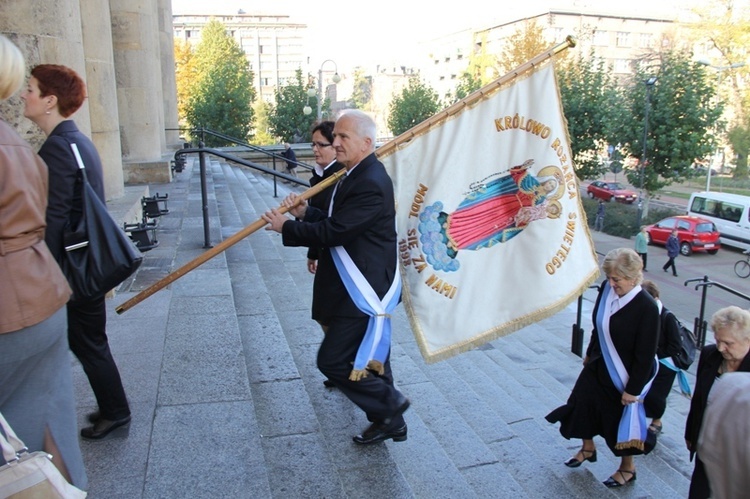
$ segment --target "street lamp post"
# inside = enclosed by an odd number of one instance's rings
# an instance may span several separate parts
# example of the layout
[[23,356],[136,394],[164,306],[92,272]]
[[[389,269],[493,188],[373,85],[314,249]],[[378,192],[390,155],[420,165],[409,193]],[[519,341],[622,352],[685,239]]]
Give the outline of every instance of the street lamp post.
[[[724,66],[717,66],[713,65],[708,61],[704,59],[696,61],[697,63],[711,68],[717,71],[717,90],[719,84],[721,80],[721,73],[727,70],[735,69],[746,66],[744,62],[735,63],[730,65]],[[710,186],[711,176],[712,170],[710,163],[706,173],[707,177],[706,182],[706,192],[710,192]],[[723,167],[723,160],[722,165]]]
[[322,83],[323,75],[323,68],[328,61],[334,65],[334,74],[331,80],[336,84],[341,81],[341,79],[337,71],[337,67],[336,63],[332,60],[329,59],[322,62],[318,74],[318,85],[317,108],[317,119],[319,122],[322,118],[322,111],[323,89]]
[[657,79],[654,75],[643,81],[646,86],[646,97],[644,119],[643,154],[642,155],[640,169],[640,188],[637,215],[637,221],[636,225],[639,229],[642,221],[643,209],[643,197],[644,175],[647,153],[648,121],[652,89]]

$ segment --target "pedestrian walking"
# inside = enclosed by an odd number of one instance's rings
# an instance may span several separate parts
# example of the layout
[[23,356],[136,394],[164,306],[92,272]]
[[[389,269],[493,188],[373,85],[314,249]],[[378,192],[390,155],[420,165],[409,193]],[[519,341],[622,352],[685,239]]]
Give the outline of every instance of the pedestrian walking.
[[296,155],[294,151],[291,147],[289,143],[284,143],[285,150],[280,154],[285,158],[286,164],[286,172],[289,176],[297,177],[296,171],[297,163],[297,159]]
[[605,206],[603,200],[600,199],[598,204],[597,209],[595,220],[595,224],[594,229],[597,231],[602,231],[603,229],[605,213]]
[[674,277],[678,276],[675,263],[675,259],[679,254],[679,250],[680,246],[679,241],[677,235],[677,230],[673,229],[666,243],[666,247],[668,255],[668,260],[663,267],[664,272],[668,272],[668,270],[671,266]]
[[647,226],[643,225],[645,226],[641,226],[640,231],[635,238],[635,250],[641,258],[643,262],[643,271],[647,272],[648,241],[648,235],[646,231]]

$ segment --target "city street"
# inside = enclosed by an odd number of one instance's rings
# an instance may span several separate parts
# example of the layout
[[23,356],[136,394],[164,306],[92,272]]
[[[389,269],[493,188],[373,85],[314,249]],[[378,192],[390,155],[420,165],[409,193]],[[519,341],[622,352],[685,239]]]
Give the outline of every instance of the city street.
[[[716,254],[695,253],[688,257],[680,255],[676,260],[678,277],[674,277],[671,272],[666,273],[662,271],[662,267],[667,260],[666,248],[659,246],[649,246],[648,257],[648,271],[644,273],[644,278],[656,282],[660,289],[663,303],[687,326],[692,330],[694,319],[700,312],[702,287],[696,290],[696,279],[700,281],[707,277],[709,281],[721,284],[750,297],[750,279],[744,279],[737,276],[733,269],[736,261],[745,258],[740,250],[725,246]],[[750,308],[750,302],[716,286],[710,286],[707,290],[704,318],[708,321],[711,315],[719,309],[729,305],[735,305],[745,308]],[[596,250],[600,257],[600,261],[609,250],[619,247],[633,247],[635,238],[625,239],[597,232],[592,232]],[[594,292],[590,291],[586,298],[594,299]],[[707,338],[711,341],[710,332]]]

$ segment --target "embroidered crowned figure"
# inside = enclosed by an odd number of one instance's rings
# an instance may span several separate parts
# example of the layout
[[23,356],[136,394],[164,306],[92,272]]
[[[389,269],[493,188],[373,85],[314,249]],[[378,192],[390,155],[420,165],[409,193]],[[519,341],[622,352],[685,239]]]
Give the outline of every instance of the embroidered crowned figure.
[[428,260],[435,268],[449,271],[458,269],[458,261],[450,262],[460,250],[477,250],[491,247],[498,243],[505,243],[519,234],[533,221],[548,218],[558,218],[561,212],[561,205],[557,200],[563,195],[564,187],[562,172],[558,167],[548,166],[541,169],[535,177],[528,171],[534,160],[528,160],[521,165],[512,167],[508,173],[493,180],[485,179],[471,186],[471,190],[453,213],[442,212],[442,202],[437,202],[426,208],[421,215],[419,228],[423,245],[427,245]]

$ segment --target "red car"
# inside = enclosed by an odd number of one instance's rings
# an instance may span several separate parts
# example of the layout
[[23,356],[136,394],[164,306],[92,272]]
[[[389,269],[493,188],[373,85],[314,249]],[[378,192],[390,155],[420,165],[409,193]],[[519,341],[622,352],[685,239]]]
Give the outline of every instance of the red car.
[[713,222],[703,218],[692,216],[676,216],[667,218],[647,227],[648,240],[649,244],[666,245],[667,240],[673,229],[677,228],[681,255],[690,256],[694,251],[704,251],[710,254],[716,254],[720,248],[719,234]]
[[588,196],[593,199],[596,198],[609,202],[614,200],[619,202],[632,204],[637,198],[637,194],[630,190],[624,188],[620,183],[616,182],[595,181],[588,185],[587,190]]

